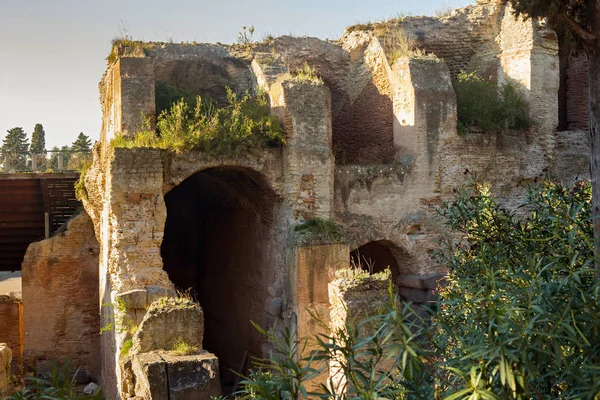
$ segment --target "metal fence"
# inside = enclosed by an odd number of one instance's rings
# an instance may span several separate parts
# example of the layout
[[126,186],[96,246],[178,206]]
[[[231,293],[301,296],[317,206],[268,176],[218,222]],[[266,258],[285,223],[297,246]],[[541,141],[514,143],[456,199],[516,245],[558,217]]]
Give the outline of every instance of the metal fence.
[[58,172],[79,171],[91,158],[91,152],[71,151],[57,151],[49,150],[42,153],[25,152],[19,153],[2,153],[0,159],[0,173],[52,172]]

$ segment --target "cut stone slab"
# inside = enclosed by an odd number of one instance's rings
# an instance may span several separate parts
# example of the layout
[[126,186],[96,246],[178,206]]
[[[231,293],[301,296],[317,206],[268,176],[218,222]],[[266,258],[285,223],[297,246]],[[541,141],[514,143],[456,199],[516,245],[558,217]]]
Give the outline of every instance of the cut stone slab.
[[208,352],[204,351],[197,355],[181,356],[176,356],[165,353],[161,354],[166,363],[168,376],[170,400],[209,400],[214,396],[220,396],[221,392],[218,361],[217,357]]
[[132,339],[133,343],[131,354],[145,353],[157,350],[172,350],[177,342],[182,342],[201,350],[204,330],[204,319],[203,312],[199,304],[187,298],[170,297],[163,297],[152,303]]
[[12,359],[12,353],[10,349],[6,343],[0,343],[0,395],[2,396],[8,394],[11,388],[10,380],[10,376],[11,370],[10,366]]
[[221,394],[218,359],[213,354],[202,350],[198,354],[182,356],[178,356],[162,351],[148,353],[138,354],[131,356],[131,363],[124,363],[123,366],[131,368],[132,383],[135,387],[134,393],[127,392],[128,397],[139,398],[147,400],[209,400],[213,397]]
[[165,363],[158,353],[146,353],[133,356],[132,361],[132,368],[135,384],[135,395],[147,400],[169,400],[168,394],[167,377]]

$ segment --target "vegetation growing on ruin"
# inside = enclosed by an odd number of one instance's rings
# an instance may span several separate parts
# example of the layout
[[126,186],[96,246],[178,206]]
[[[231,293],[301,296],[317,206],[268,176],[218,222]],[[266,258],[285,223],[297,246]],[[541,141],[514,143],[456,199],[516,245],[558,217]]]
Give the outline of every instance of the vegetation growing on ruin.
[[[595,278],[591,212],[591,188],[589,182],[581,182],[571,189],[547,180],[530,190],[523,208],[529,214],[520,218],[502,209],[491,193],[490,185],[474,182],[458,191],[453,201],[444,204],[439,211],[455,238],[443,244],[437,260],[449,270],[448,285],[441,290],[437,303],[431,310],[432,321],[424,321],[411,311],[409,304],[400,305],[390,292],[390,303],[386,309],[355,324],[351,322],[343,329],[316,337],[317,350],[298,361],[296,355],[309,339],[299,338],[292,325],[280,336],[258,328],[271,342],[275,350],[271,357],[258,363],[243,382],[241,398],[281,399],[287,391],[294,398],[307,397],[306,382],[324,369],[330,360],[337,360],[348,381],[347,387],[321,386],[312,394],[316,398],[333,398],[345,388],[347,398],[526,400],[539,398],[596,399],[600,389],[600,280]],[[365,272],[349,271],[351,277],[367,277]],[[384,360],[387,368],[377,368]]]
[[411,40],[403,29],[399,28],[398,29],[380,37],[381,42],[386,51],[388,62],[391,66],[397,60],[404,57],[411,58],[424,59],[439,60],[434,54],[427,54],[424,50],[420,48],[414,40]]
[[182,100],[187,104],[190,110],[194,110],[196,107],[196,96],[187,90],[171,85],[164,81],[160,80],[156,82],[155,93],[155,99],[156,115],[160,116],[164,112],[168,112],[173,106],[175,104]]
[[79,370],[73,370],[71,365],[67,362],[63,364],[53,361],[50,372],[36,376],[24,377],[25,383],[23,388],[7,398],[7,400],[36,400],[40,399],[53,400],[103,400],[104,398],[100,387],[91,395],[86,395],[81,393],[76,381],[77,374]]
[[85,186],[85,176],[92,164],[92,159],[93,158],[89,157],[81,161],[79,172],[79,176],[77,180],[74,185],[75,193],[77,200],[82,201],[87,200],[88,196],[86,187]]
[[299,235],[298,239],[299,243],[303,244],[330,243],[341,243],[345,241],[345,239],[337,223],[332,219],[325,219],[316,217],[308,220],[301,224],[297,225],[294,229]]
[[148,313],[159,313],[164,311],[168,311],[177,309],[181,310],[190,309],[194,309],[199,307],[198,303],[193,299],[189,292],[177,292],[177,296],[165,296],[158,299],[153,302],[148,309]]
[[459,134],[465,134],[471,131],[480,131],[486,133],[514,130],[524,130],[529,128],[533,125],[533,121],[529,116],[528,111],[529,107],[523,95],[514,83],[507,83],[498,90],[496,83],[478,76],[475,72],[467,73],[462,71],[457,77],[455,88],[457,96],[457,114],[458,120],[457,127]]
[[323,82],[322,78],[318,76],[314,67],[305,62],[302,67],[303,68],[298,69],[291,74],[291,80],[295,81],[304,82],[311,82],[317,84],[322,84]]
[[391,278],[391,272],[389,268],[387,268],[383,271],[375,273],[372,273],[372,266],[364,265],[352,265],[348,268],[340,269],[335,271],[335,276],[336,280],[343,281],[338,283],[339,286],[346,289],[355,287],[360,285],[368,287],[372,284],[380,284],[389,282]]
[[187,343],[182,339],[178,339],[173,346],[170,353],[177,356],[184,356],[198,353],[200,350],[198,346],[192,345]]
[[134,57],[142,57],[146,56],[153,45],[152,43],[145,42],[138,40],[134,40],[126,34],[124,37],[114,38],[111,42],[112,45],[110,54],[107,56],[106,60],[109,65],[115,62],[118,58],[123,56]]
[[146,128],[131,138],[119,135],[113,141],[113,146],[130,148],[135,147],[150,147],[167,149],[177,152],[189,150],[201,151],[215,157],[234,157],[262,147],[274,147],[285,143],[285,136],[281,123],[270,112],[268,96],[262,92],[255,96],[247,93],[241,96],[227,88],[227,105],[220,107],[213,101],[197,95],[194,109],[182,98],[168,110],[164,110],[157,118],[157,134]]
[[122,345],[119,353],[119,357],[122,358],[126,357],[130,353],[131,349],[133,346],[133,340],[134,339],[130,338],[126,340],[125,340]]

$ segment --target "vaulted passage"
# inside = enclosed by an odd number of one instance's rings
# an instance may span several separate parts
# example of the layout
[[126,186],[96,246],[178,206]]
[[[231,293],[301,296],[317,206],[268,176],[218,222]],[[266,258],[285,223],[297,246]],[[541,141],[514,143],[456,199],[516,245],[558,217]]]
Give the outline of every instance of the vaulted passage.
[[219,359],[221,375],[224,386],[230,385],[234,378],[229,369],[238,370],[246,352],[253,356],[261,354],[262,338],[251,325],[251,320],[265,327],[265,302],[268,291],[267,267],[272,260],[272,223],[275,197],[260,174],[237,168],[214,168],[201,171],[188,178],[165,196],[167,208],[167,218],[161,252],[165,269],[178,289],[183,290],[190,288],[197,297],[204,311],[205,323],[204,348],[214,353]]
[[397,259],[393,252],[395,250],[391,242],[384,240],[380,240],[367,243],[351,252],[351,263],[356,266],[368,271],[372,274],[384,271],[385,269],[389,267],[391,271],[393,282],[395,282],[400,273],[400,270]]

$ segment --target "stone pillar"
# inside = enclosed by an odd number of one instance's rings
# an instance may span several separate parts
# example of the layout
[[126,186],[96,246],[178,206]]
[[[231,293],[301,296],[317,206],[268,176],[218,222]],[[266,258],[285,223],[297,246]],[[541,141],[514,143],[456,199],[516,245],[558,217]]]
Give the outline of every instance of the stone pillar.
[[100,84],[100,97],[103,109],[103,123],[101,137],[102,142],[109,141],[118,133],[126,135],[133,135],[142,129],[145,123],[144,118],[150,119],[150,129],[154,129],[155,119],[155,82],[152,58],[128,57],[121,57],[107,70]]
[[[560,80],[558,45],[557,35],[538,20],[532,19],[523,20],[521,16],[516,18],[511,7],[507,5],[501,25],[500,42],[501,54],[498,75],[498,84],[503,85],[508,82],[516,84],[529,102],[529,114],[538,125],[532,130],[536,142],[540,145],[548,158],[553,159],[554,155],[556,128],[558,124],[558,92]],[[536,164],[529,161],[529,165]]]
[[[158,297],[173,293],[173,287],[162,265],[160,251],[166,218],[166,208],[163,195],[163,170],[161,149],[125,149],[108,147],[106,157],[96,157],[85,177],[88,198],[84,200],[84,204],[95,225],[96,236],[100,243],[100,301],[103,306],[101,310],[101,326],[117,325],[117,321],[127,318],[140,322],[149,304]],[[101,341],[103,388],[108,398],[116,398],[119,354],[123,343],[132,336],[130,331],[119,329],[110,329],[102,333]]]
[[[344,331],[347,325],[357,324],[385,309],[390,300],[388,289],[390,284],[390,280],[371,276],[363,279],[346,278],[333,281],[328,285],[330,304],[330,313],[332,333]],[[352,392],[352,388],[347,386],[346,378],[340,366],[341,359],[332,359],[330,363],[329,376],[336,394],[340,395],[348,392]],[[385,364],[393,364],[394,359],[384,359],[378,366],[377,370],[390,371]],[[359,332],[361,339],[374,333],[367,330],[366,325]]]
[[287,135],[287,144],[284,149],[284,195],[291,213],[291,221],[302,221],[317,217],[328,219],[333,216],[333,206],[334,162],[331,147],[332,139],[331,116],[331,97],[328,89],[323,83],[309,80],[288,80],[273,85],[269,92],[273,111],[284,123]]
[[[319,322],[312,317],[311,312],[319,315],[324,323],[329,324],[329,301],[328,283],[335,279],[335,271],[339,269],[348,268],[350,263],[350,255],[349,246],[344,244],[332,244],[328,245],[300,246],[292,249],[288,272],[289,285],[290,307],[297,317],[298,338],[313,338],[319,334],[328,334]],[[327,375],[323,373],[307,386],[315,388],[321,383],[326,383]],[[307,353],[315,349],[309,345],[306,349]]]
[[437,59],[431,58],[416,59],[412,58],[400,58],[394,64],[392,70],[394,121],[393,129],[394,133],[394,144],[397,149],[397,157],[401,162],[411,166],[412,176],[418,186],[425,188],[428,192],[440,190],[439,154],[446,140],[456,135],[456,97],[451,81],[449,71],[445,63]]

